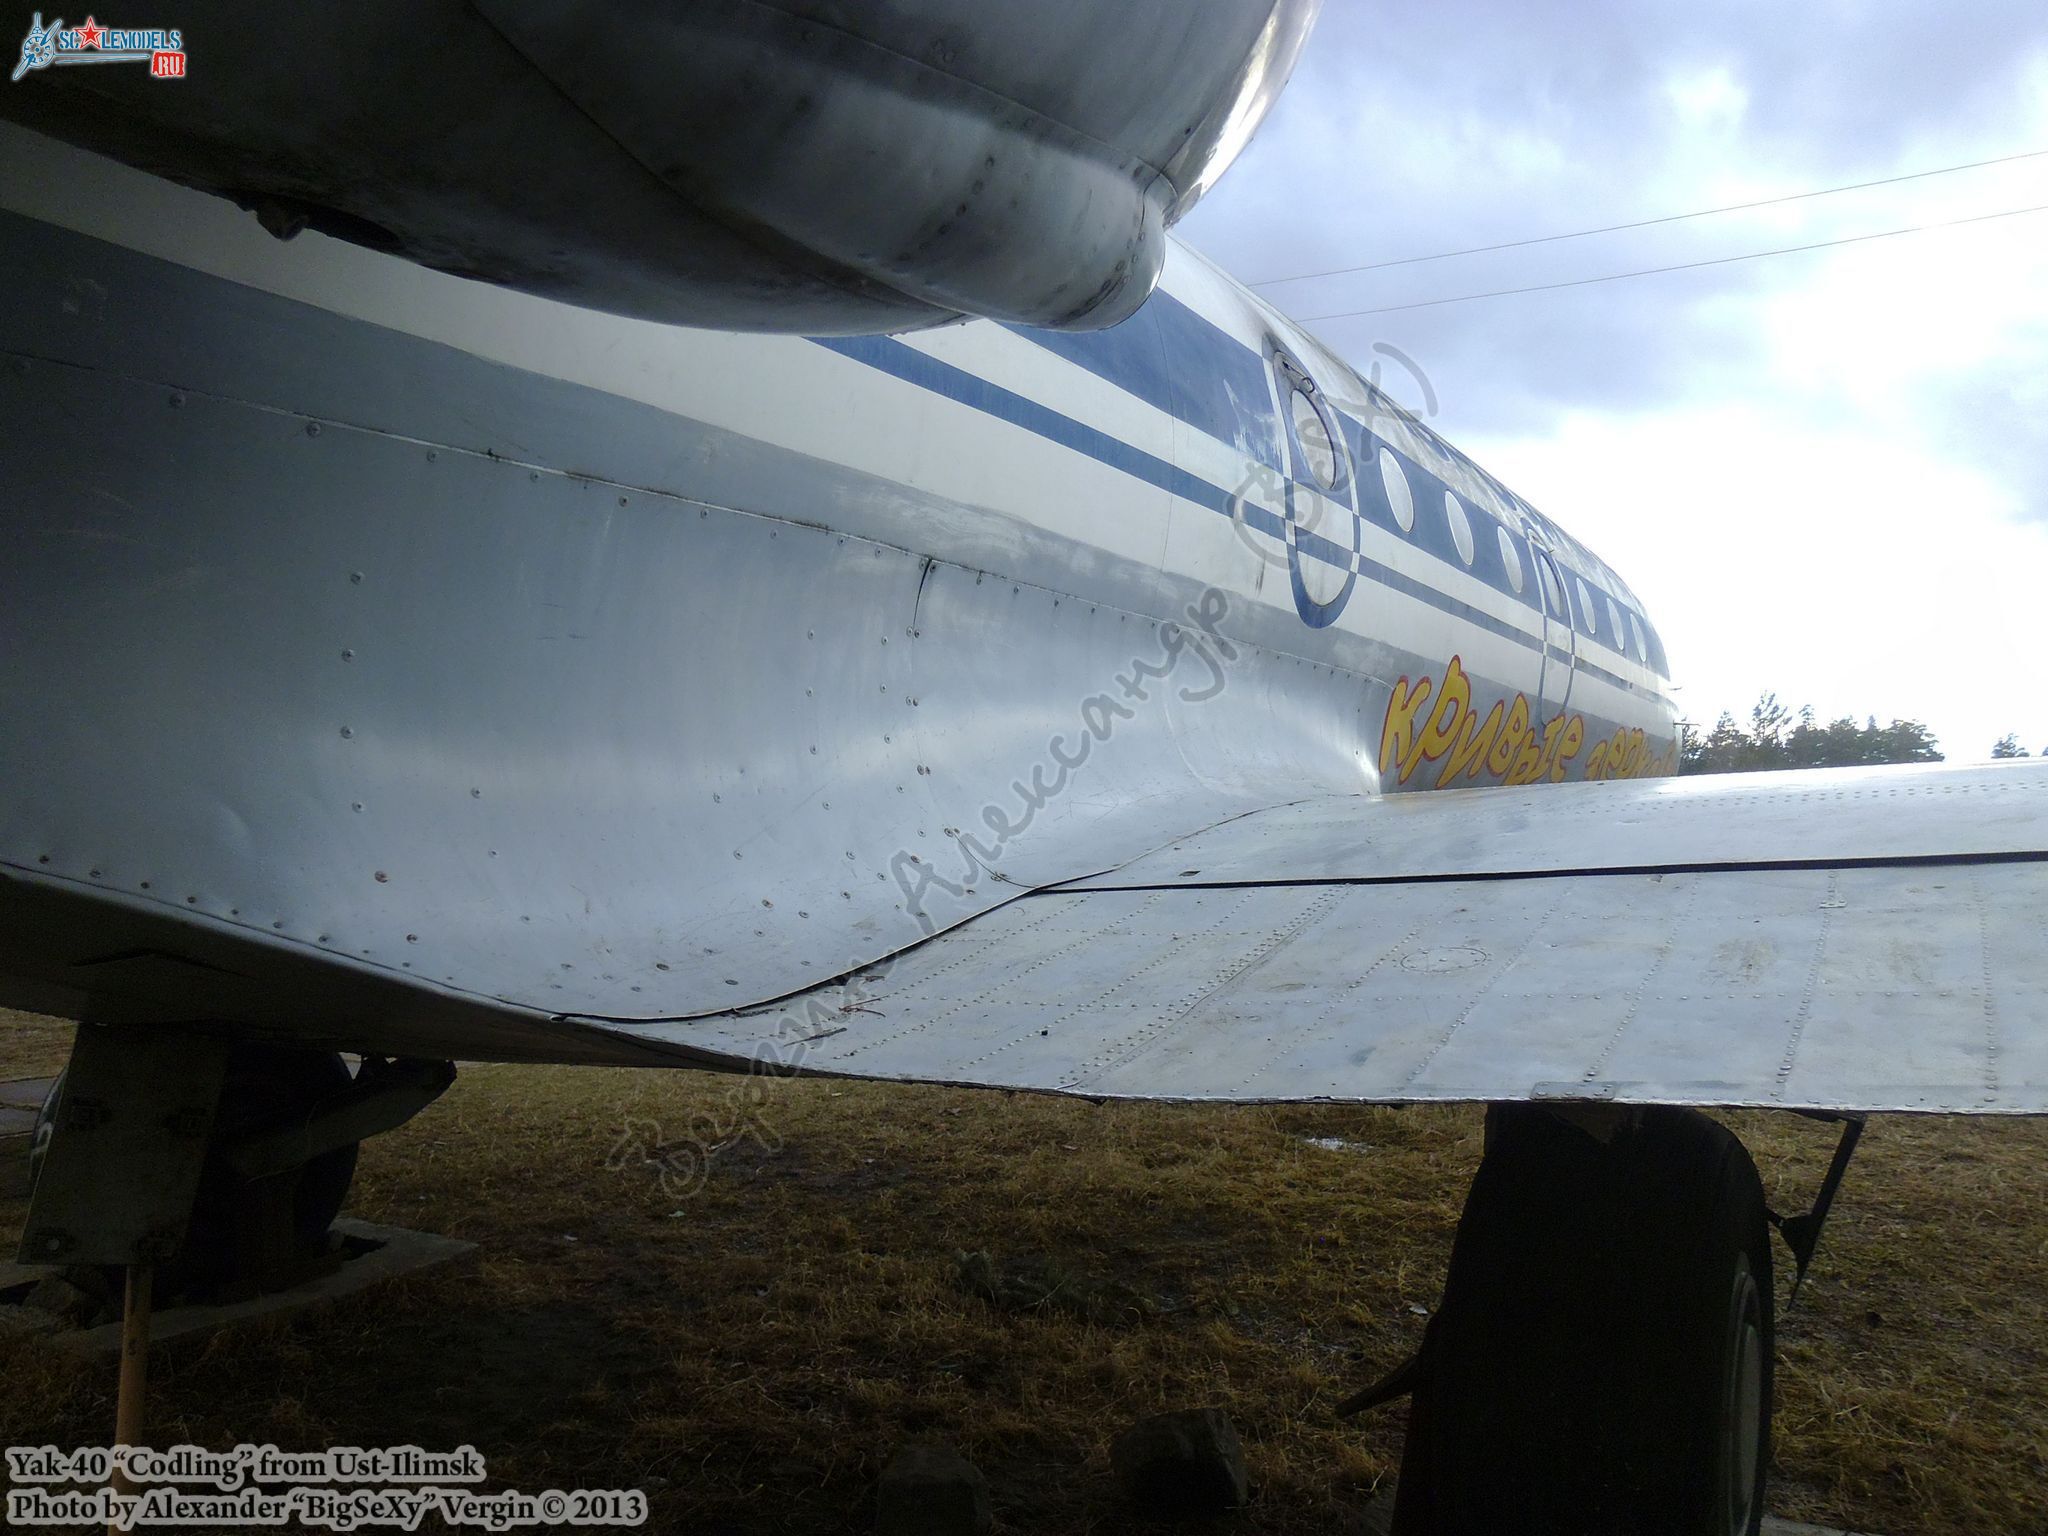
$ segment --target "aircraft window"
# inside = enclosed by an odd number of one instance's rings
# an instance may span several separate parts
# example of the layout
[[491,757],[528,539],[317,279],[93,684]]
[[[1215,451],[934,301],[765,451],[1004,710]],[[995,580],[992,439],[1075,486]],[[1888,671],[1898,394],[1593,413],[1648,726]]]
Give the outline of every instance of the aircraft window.
[[1473,563],[1475,551],[1472,532],[1469,519],[1465,509],[1454,493],[1446,491],[1444,499],[1446,517],[1455,546],[1462,562],[1469,567]]
[[1378,461],[1390,508],[1396,522],[1404,533],[1413,530],[1414,510],[1411,488],[1397,458],[1391,451],[1383,447],[1379,450]]
[[1587,634],[1592,635],[1597,634],[1597,612],[1591,590],[1582,577],[1576,580],[1577,592],[1581,612],[1582,626]]
[[1545,558],[1537,561],[1547,612],[1569,624],[1568,605],[1558,577],[1551,562]]
[[1623,625],[1621,612],[1613,599],[1609,597],[1606,601],[1607,612],[1610,624],[1614,633],[1616,647],[1624,651],[1627,649],[1627,638]]
[[1643,660],[1648,661],[1647,643],[1641,625],[1632,612],[1629,616],[1629,624],[1637,653]]
[[1525,575],[1523,561],[1520,551],[1506,527],[1497,527],[1497,538],[1503,562],[1511,588],[1517,595],[1525,589]]
[[1294,430],[1310,476],[1324,491],[1335,490],[1338,478],[1337,449],[1321,413],[1308,392],[1298,386],[1290,390],[1290,408]]

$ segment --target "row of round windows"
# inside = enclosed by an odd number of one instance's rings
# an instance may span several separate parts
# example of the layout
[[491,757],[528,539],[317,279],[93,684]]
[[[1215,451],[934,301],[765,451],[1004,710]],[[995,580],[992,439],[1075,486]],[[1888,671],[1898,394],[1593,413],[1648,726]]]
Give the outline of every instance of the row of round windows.
[[[1416,517],[1412,490],[1397,457],[1383,446],[1378,450],[1378,465],[1392,515],[1404,534],[1412,531]],[[1648,661],[1646,638],[1636,615],[1624,612],[1611,596],[1604,600],[1612,642],[1618,651]],[[1469,568],[1474,564],[1476,550],[1470,516],[1458,495],[1447,489],[1444,493],[1445,515],[1452,541],[1461,562]],[[1527,569],[1521,547],[1505,525],[1495,525],[1501,559],[1511,588],[1518,596],[1526,589]],[[1573,623],[1570,607],[1550,561],[1538,560],[1539,588],[1548,611],[1568,624]],[[1593,593],[1583,577],[1574,577],[1579,604],[1578,623],[1586,634],[1599,638],[1598,611]]]
[[[1290,398],[1296,439],[1303,450],[1309,473],[1326,490],[1335,490],[1342,472],[1335,432],[1325,418],[1323,406],[1297,382]],[[1391,514],[1404,535],[1413,531],[1416,511],[1412,487],[1398,457],[1383,444],[1377,450],[1377,464]],[[1643,629],[1633,612],[1625,614],[1612,597],[1604,599],[1613,647],[1646,663],[1649,655]],[[1475,563],[1476,547],[1470,515],[1456,493],[1444,490],[1445,515],[1452,542],[1461,561],[1468,569]],[[1546,610],[1569,626],[1575,621],[1552,560],[1538,558],[1539,587]],[[1523,594],[1527,583],[1527,566],[1521,547],[1505,525],[1496,525],[1496,534],[1506,578],[1514,594]],[[1599,638],[1599,612],[1593,592],[1582,577],[1575,577],[1579,607],[1577,623],[1587,635]]]

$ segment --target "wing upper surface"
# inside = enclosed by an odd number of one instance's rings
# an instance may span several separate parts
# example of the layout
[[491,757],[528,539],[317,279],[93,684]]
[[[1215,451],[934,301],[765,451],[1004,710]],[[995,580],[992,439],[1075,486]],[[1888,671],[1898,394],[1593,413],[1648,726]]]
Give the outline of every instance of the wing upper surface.
[[847,981],[767,1009],[629,1029],[643,1039],[825,1072],[1118,1096],[1226,1100],[1410,1101],[1536,1099],[1969,1112],[2048,1112],[2048,765],[1867,770],[1303,802],[1240,818],[1089,880],[1022,898]]
[[1364,807],[1356,797],[1323,797],[1268,809],[1175,843],[1069,888],[1102,890],[1184,885],[1483,877],[1749,866],[1823,866],[2048,854],[2048,765],[1938,765],[1718,775],[1397,795]]

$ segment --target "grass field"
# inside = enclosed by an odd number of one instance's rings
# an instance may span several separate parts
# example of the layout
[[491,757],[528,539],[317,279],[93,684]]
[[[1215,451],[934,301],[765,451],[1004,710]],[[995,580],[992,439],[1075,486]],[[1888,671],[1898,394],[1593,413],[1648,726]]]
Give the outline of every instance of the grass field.
[[[875,1472],[907,1438],[950,1439],[988,1473],[1001,1530],[1071,1532],[1126,1528],[1106,1465],[1109,1439],[1134,1416],[1163,1407],[1222,1402],[1246,1440],[1256,1499],[1231,1530],[1324,1536],[1358,1529],[1399,1464],[1399,1410],[1338,1424],[1330,1405],[1412,1349],[1437,1294],[1463,1190],[1479,1155],[1479,1111],[1155,1107],[821,1081],[773,1082],[735,1114],[736,1081],[690,1073],[476,1066],[412,1125],[365,1145],[351,1212],[477,1241],[473,1259],[329,1306],[158,1352],[151,1408],[156,1442],[477,1446],[499,1487],[646,1487],[662,1532],[816,1533],[866,1530]],[[2048,1122],[1886,1118],[1870,1127],[1803,1295],[1780,1327],[1776,1513],[1898,1536],[2048,1532]],[[0,1442],[102,1442],[112,1422],[112,1372],[16,1343],[0,1359]],[[1831,1128],[1786,1117],[1736,1115],[1779,1208],[1803,1207],[1831,1152]],[[698,1189],[617,1148],[629,1124],[640,1142],[732,1135]],[[49,1072],[62,1064],[67,1027],[0,1020],[0,1077]],[[961,1284],[963,1251],[1012,1279],[997,1303]]]

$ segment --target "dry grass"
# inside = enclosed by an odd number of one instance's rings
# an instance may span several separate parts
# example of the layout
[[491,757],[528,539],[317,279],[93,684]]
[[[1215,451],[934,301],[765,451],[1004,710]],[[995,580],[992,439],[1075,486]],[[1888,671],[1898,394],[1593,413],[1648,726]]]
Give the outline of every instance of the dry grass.
[[[722,1119],[733,1081],[694,1074],[472,1066],[438,1107],[366,1148],[351,1210],[363,1216],[477,1239],[475,1260],[315,1312],[159,1353],[151,1411],[159,1441],[477,1445],[500,1485],[649,1487],[658,1530],[749,1533],[864,1531],[874,1472],[907,1437],[950,1438],[987,1470],[1004,1530],[1080,1532],[1123,1528],[1105,1463],[1108,1439],[1133,1416],[1160,1406],[1223,1401],[1246,1438],[1258,1497],[1235,1530],[1349,1532],[1399,1463],[1399,1414],[1335,1424],[1332,1402],[1413,1347],[1438,1288],[1461,1196],[1479,1152],[1479,1113],[1466,1110],[1190,1109],[813,1081],[771,1084],[761,1114],[774,1145],[743,1140],[719,1154],[701,1191],[673,1198],[647,1166],[604,1171],[623,1121],[644,1118],[678,1137],[693,1120]],[[2048,1122],[1886,1119],[1869,1131],[1807,1290],[1782,1328],[1775,1506],[1782,1514],[1898,1535],[2048,1531],[2048,1221]],[[0,1362],[0,1442],[94,1442],[111,1422],[111,1373],[15,1346]],[[1002,1310],[958,1287],[956,1251],[1027,1258],[1152,1308]],[[1786,1206],[1813,1189],[1831,1148],[1828,1128],[1784,1117],[1740,1116],[1737,1123]],[[51,1069],[62,1059],[61,1027],[10,1028],[0,1076]],[[1370,1150],[1323,1150],[1308,1136],[1338,1137]]]

